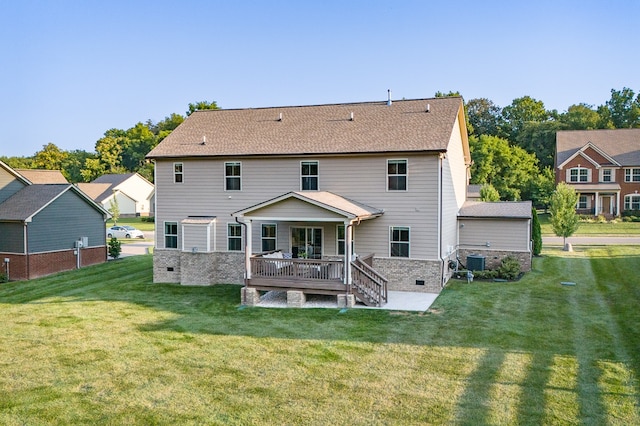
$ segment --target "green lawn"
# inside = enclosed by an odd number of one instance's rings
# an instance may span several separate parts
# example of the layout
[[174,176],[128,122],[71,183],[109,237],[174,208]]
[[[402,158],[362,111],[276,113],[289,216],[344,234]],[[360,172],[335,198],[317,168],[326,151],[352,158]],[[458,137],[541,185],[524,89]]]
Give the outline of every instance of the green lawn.
[[[408,424],[640,424],[640,320],[638,274],[640,246],[613,246],[564,252],[554,249],[534,260],[534,270],[517,283],[451,282],[428,313],[413,313],[370,310],[240,308],[238,286],[190,287],[151,284],[151,256],[133,257],[33,281],[0,285],[0,425],[40,424]],[[561,286],[560,281],[575,281],[576,286]]]
[[[640,235],[640,222],[624,222],[619,219],[614,221],[600,223],[594,222],[581,222],[574,236],[620,236],[631,235],[636,236]],[[540,221],[542,234],[546,236],[552,236],[554,235],[548,214],[539,213],[538,216]]]

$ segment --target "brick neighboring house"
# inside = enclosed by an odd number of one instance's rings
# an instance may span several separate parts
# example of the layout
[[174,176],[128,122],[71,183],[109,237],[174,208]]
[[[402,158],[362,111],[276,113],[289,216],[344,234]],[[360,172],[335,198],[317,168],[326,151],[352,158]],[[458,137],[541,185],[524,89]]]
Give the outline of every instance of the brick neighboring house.
[[610,217],[620,216],[624,210],[640,210],[640,129],[615,129],[605,130],[558,131],[556,137],[556,183],[565,182],[575,189],[579,196],[577,211],[580,214]]
[[[25,280],[75,268],[107,261],[105,225],[108,213],[76,187],[68,183],[46,184],[36,184],[0,161],[0,260],[2,264],[0,272],[8,274],[10,280]],[[52,177],[57,179],[53,174],[35,173],[46,181],[51,181]],[[38,180],[28,171],[21,171],[33,179]]]
[[471,160],[461,97],[360,103],[195,112],[146,156],[155,162],[156,208],[156,246],[154,252],[154,281],[199,285],[222,283],[245,283],[245,288],[263,291],[274,289],[331,294],[355,294],[358,299],[376,306],[384,303],[385,289],[400,291],[439,292],[451,277],[458,254],[459,236],[458,213],[466,200]]

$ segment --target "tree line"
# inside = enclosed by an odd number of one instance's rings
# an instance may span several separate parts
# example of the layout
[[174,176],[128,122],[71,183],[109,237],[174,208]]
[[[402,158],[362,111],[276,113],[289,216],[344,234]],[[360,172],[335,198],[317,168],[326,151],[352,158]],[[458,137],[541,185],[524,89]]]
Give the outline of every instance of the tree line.
[[[555,186],[553,168],[556,132],[560,130],[580,130],[630,128],[640,128],[640,94],[626,87],[620,90],[611,89],[610,98],[602,105],[596,106],[580,103],[569,106],[566,111],[547,110],[543,102],[528,96],[514,99],[510,105],[501,107],[485,97],[467,100],[464,104],[473,163],[471,170],[471,183],[482,185],[482,197],[486,200],[532,200],[536,206],[547,207]],[[109,129],[95,144],[95,153],[81,150],[63,151],[51,142],[30,157],[0,157],[2,161],[15,168],[36,168],[60,170],[70,182],[88,182],[103,174],[137,172],[153,182],[153,165],[145,161],[145,155],[187,118],[181,114],[173,113],[157,123],[150,121],[140,122],[128,129]],[[186,116],[197,110],[218,109],[216,102],[201,101],[189,104]],[[437,92],[436,97],[461,95],[457,92]]]
[[[151,120],[144,122],[139,122],[129,129],[109,129],[104,134],[95,144],[95,152],[91,153],[83,150],[74,150],[68,151],[62,150],[53,143],[48,143],[31,157],[0,157],[1,160],[13,168],[60,170],[67,180],[72,183],[89,182],[104,174],[117,174],[137,172],[153,183],[153,165],[145,160],[146,155],[187,118],[181,114],[173,113],[156,123]],[[216,102],[201,101],[194,103],[190,103],[186,112],[186,117],[197,110],[218,109]]]

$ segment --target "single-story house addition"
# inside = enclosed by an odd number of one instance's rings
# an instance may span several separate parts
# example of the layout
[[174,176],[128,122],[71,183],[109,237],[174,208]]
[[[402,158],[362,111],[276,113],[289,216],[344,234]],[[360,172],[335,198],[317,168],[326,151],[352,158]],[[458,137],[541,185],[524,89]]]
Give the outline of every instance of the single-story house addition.
[[0,258],[3,266],[1,270],[9,275],[9,279],[14,280],[34,279],[41,276],[107,261],[105,228],[103,226],[109,214],[72,184],[33,184],[0,161]]
[[467,259],[472,256],[484,259],[484,266],[488,269],[495,269],[499,267],[502,259],[507,256],[514,256],[519,260],[523,271],[531,270],[532,252],[531,232],[532,214],[532,201],[510,202],[491,202],[467,201],[463,206],[458,214],[459,232],[459,259],[465,267],[469,267]]
[[155,162],[156,208],[156,247],[154,251],[154,281],[202,285],[230,283],[245,284],[244,303],[254,303],[256,292],[274,289],[353,296],[370,305],[384,304],[388,290],[403,291],[440,292],[453,273],[448,261],[457,259],[459,240],[458,214],[466,200],[471,160],[461,97],[310,106],[196,111],[146,156]]

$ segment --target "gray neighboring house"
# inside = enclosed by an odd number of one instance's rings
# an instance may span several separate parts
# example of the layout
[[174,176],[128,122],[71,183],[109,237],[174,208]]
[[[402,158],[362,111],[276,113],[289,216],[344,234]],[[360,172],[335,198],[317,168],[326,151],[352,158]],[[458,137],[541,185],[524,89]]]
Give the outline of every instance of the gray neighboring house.
[[35,184],[0,161],[0,257],[2,261],[2,273],[8,273],[10,280],[24,280],[106,261],[106,238],[103,226],[109,214],[74,186],[68,183],[52,184]]
[[440,292],[452,275],[449,261],[458,258],[458,214],[466,199],[471,160],[461,97],[290,107],[196,111],[146,156],[155,162],[156,208],[156,246],[154,252],[154,281],[199,285],[222,283],[244,283],[243,303],[254,304],[260,291],[276,289],[302,293],[320,293],[353,296],[365,303],[379,307],[387,298],[386,290]]

